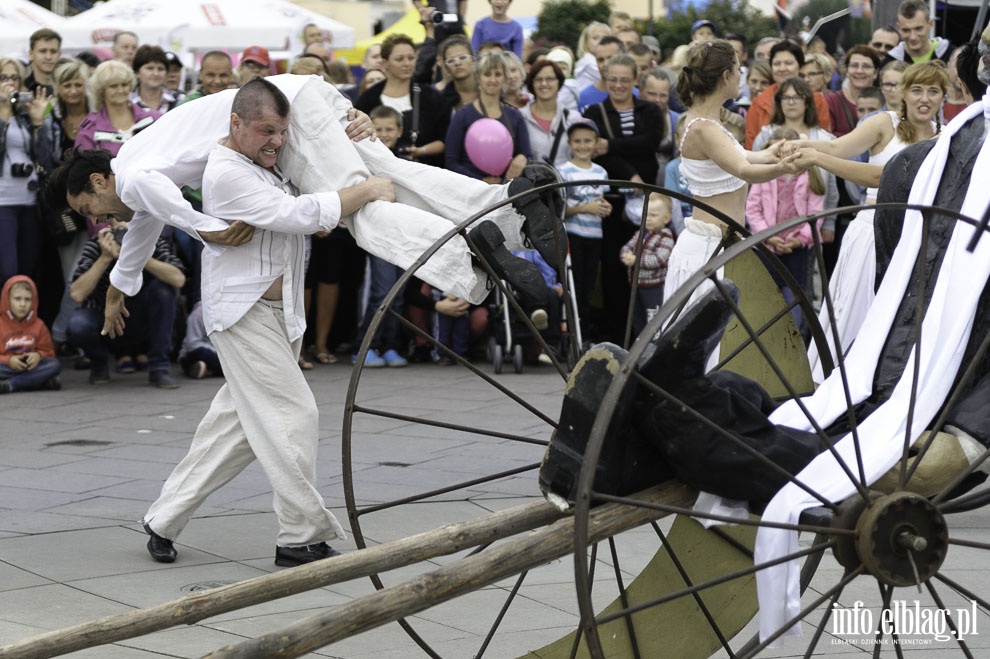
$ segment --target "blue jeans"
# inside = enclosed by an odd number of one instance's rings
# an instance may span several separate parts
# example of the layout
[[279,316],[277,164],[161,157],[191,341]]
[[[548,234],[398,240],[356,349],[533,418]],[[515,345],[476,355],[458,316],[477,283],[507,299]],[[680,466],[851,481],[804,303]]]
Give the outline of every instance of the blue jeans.
[[[369,255],[370,273],[369,294],[368,301],[361,327],[355,340],[358,345],[362,342],[374,316],[382,302],[405,270],[374,255]],[[383,317],[377,336],[372,341],[372,347],[380,353],[392,349],[401,351],[400,336],[400,321],[389,313]],[[400,293],[394,298],[390,308],[401,316],[403,309],[403,297]]]
[[125,306],[131,315],[126,320],[124,335],[111,340],[100,334],[104,323],[103,309],[83,308],[73,313],[69,321],[69,339],[72,344],[82,349],[92,361],[93,370],[101,369],[107,365],[110,344],[127,345],[145,342],[149,344],[148,358],[150,371],[168,371],[170,367],[169,356],[176,310],[177,289],[153,277],[148,277],[139,294],[127,299]]
[[0,364],[0,380],[5,380],[9,382],[13,391],[23,391],[41,388],[48,380],[60,373],[61,365],[57,358],[43,357],[35,368],[27,371],[15,371],[5,364]]
[[41,242],[41,232],[36,206],[21,205],[19,206],[0,206],[0,283],[17,274],[26,274],[33,277]]

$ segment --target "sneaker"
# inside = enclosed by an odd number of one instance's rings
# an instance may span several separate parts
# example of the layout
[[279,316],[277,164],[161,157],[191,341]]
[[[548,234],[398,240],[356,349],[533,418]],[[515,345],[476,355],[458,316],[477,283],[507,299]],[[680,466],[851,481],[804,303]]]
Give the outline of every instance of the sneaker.
[[536,329],[540,331],[545,331],[548,327],[548,314],[546,310],[541,308],[539,308],[531,312],[530,319]]
[[[386,366],[386,361],[373,349],[367,353],[363,364],[364,368],[381,368]],[[358,355],[356,354],[352,356],[352,364],[358,364]]]
[[109,366],[105,363],[101,365],[92,364],[90,368],[90,372],[89,381],[91,384],[98,385],[106,384],[110,382]]
[[546,283],[538,268],[533,263],[514,256],[504,247],[505,238],[498,226],[488,219],[478,224],[467,236],[476,254],[489,264],[498,277],[506,281],[519,293],[535,306],[546,306],[548,296]]
[[156,370],[149,373],[149,383],[159,388],[166,389],[175,389],[179,388],[179,385],[169,372],[164,370]]
[[404,367],[408,365],[408,361],[404,358],[394,349],[388,349],[382,356],[382,358],[388,367]]
[[[531,244],[552,268],[560,273],[564,258],[564,251],[566,243],[566,233],[561,219],[536,194],[524,196],[513,202],[513,208],[525,218],[522,226],[522,230]],[[524,177],[514,179],[508,186],[508,193],[511,197],[535,188],[533,181]],[[556,241],[555,234],[560,237],[560,244]]]
[[56,391],[62,389],[62,383],[59,375],[54,375],[45,382],[43,386],[44,389]]

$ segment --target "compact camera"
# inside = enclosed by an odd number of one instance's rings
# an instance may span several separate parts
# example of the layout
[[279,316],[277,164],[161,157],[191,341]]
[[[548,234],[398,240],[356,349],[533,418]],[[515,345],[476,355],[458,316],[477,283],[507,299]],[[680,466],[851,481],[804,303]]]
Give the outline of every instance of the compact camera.
[[31,176],[34,172],[34,166],[30,163],[11,163],[11,176],[17,178],[26,178]]
[[458,14],[447,14],[440,11],[434,11],[430,17],[431,21],[436,24],[449,23],[454,23],[458,22]]
[[31,92],[16,92],[11,96],[10,100],[11,104],[16,105],[26,105],[32,103],[34,99],[34,94]]

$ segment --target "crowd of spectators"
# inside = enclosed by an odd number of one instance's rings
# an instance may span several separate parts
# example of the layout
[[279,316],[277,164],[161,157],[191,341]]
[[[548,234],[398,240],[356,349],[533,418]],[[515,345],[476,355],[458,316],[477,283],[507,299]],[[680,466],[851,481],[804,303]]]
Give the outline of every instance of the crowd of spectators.
[[[677,92],[679,79],[694,75],[688,61],[701,62],[691,44],[730,44],[732,97],[717,108],[721,130],[742,147],[759,151],[787,140],[801,145],[804,170],[752,185],[744,218],[755,231],[816,209],[861,204],[892,148],[937,135],[939,127],[985,93],[976,73],[979,56],[976,42],[957,46],[930,36],[933,24],[926,2],[903,0],[894,25],[877,28],[868,43],[848,45],[842,53],[826,53],[823,42],[767,37],[754,44],[703,19],[693,25],[689,42],[664,57],[654,36],[639,34],[629,16],[615,11],[608,22],[587,24],[577,43],[535,48],[509,14],[510,0],[490,0],[491,15],[478,22],[470,39],[463,33],[464,0],[419,8],[427,39],[422,44],[401,33],[369,48],[358,68],[335,60],[319,29],[305,30],[305,49],[291,64],[290,73],[322,76],[373,118],[381,139],[399,156],[500,184],[536,163],[553,167],[567,180],[611,179],[655,184],[690,194],[682,169],[686,105]],[[42,320],[52,331],[43,351],[11,334],[0,337],[0,393],[27,388],[58,388],[58,371],[25,380],[21,371],[35,368],[56,354],[89,371],[92,384],[143,370],[158,388],[178,387],[170,363],[176,361],[189,378],[221,375],[198,314],[200,243],[180,232],[166,232],[145,272],[144,298],[131,302],[134,315],[126,335],[110,341],[99,335],[101,298],[126,225],[111,215],[85,217],[49,211],[38,194],[46,176],[72,147],[117,152],[126,141],[175,107],[273,72],[273,58],[259,45],[234,55],[218,49],[202,55],[192,89],[181,88],[183,64],[180,58],[125,31],[115,35],[112,59],[100,62],[90,52],[64,58],[58,33],[42,28],[29,38],[27,62],[0,57],[0,153],[0,282],[14,282],[22,312]],[[633,246],[642,237],[645,245],[636,323],[639,328],[663,300],[667,258],[693,214],[690,203],[659,196],[648,201],[628,188],[585,184],[567,190],[565,215],[578,305],[585,339],[621,341],[628,310]],[[401,274],[394,265],[364,254],[345,227],[311,237],[306,284],[310,349],[299,362],[302,369],[352,359],[374,312]],[[484,336],[487,312],[414,279],[405,295],[394,297],[393,306],[419,326],[449,336],[456,325],[457,353],[469,356]],[[450,362],[395,322],[383,324],[364,365],[396,368],[412,361]],[[500,172],[485,171],[469,156],[469,128],[482,118],[502,123],[511,141],[511,156]],[[774,247],[806,294],[812,291],[811,231],[784,237]],[[840,216],[819,226],[821,240],[830,246],[826,267],[833,269],[852,217]],[[939,62],[945,77],[915,68],[925,62]],[[191,204],[201,204],[199,190],[184,191]],[[10,308],[8,286],[0,305]]]

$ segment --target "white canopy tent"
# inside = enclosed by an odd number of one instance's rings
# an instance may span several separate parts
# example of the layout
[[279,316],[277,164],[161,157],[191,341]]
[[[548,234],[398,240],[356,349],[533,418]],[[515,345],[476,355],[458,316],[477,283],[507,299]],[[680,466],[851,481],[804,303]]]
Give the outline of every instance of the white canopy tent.
[[28,52],[30,35],[35,31],[41,28],[51,28],[61,33],[66,20],[62,17],[27,0],[3,0],[0,4],[0,54],[13,54],[24,55]]
[[111,44],[114,34],[124,30],[136,33],[141,43],[155,44],[174,52],[226,49],[233,53],[255,45],[274,51],[301,50],[301,33],[305,24],[312,23],[322,28],[329,46],[333,48],[350,48],[354,42],[354,30],[349,26],[283,0],[110,0],[65,21],[61,30],[64,49],[69,51],[105,47]]

